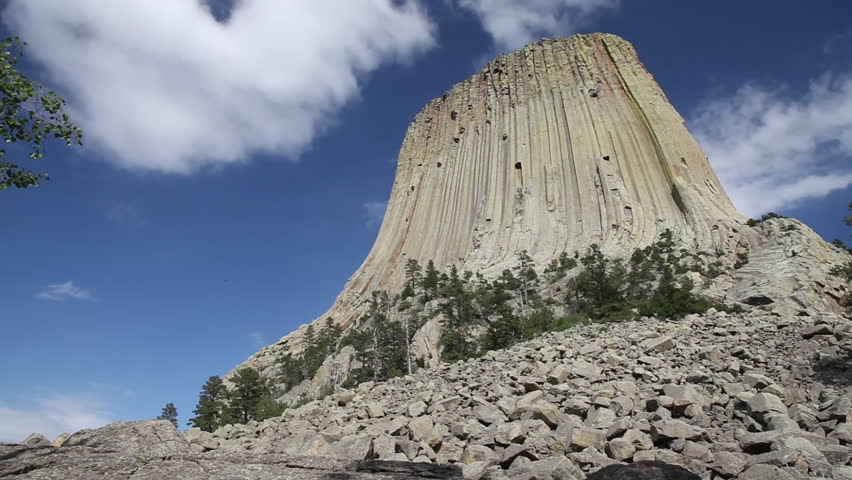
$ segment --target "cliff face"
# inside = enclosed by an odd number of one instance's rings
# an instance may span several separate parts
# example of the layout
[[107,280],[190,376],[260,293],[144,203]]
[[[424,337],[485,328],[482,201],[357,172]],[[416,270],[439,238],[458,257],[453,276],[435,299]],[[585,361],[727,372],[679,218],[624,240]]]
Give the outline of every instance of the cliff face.
[[[606,33],[541,40],[493,61],[476,74],[426,105],[409,127],[399,155],[396,177],[384,220],[372,250],[323,319],[330,316],[345,327],[358,316],[363,301],[373,289],[400,290],[406,260],[433,261],[440,270],[449,266],[494,275],[514,264],[519,251],[527,250],[539,266],[562,252],[584,251],[594,242],[609,256],[622,256],[652,242],[668,228],[680,246],[696,251],[723,252],[730,256],[759,246],[765,240],[732,205],[700,146],[689,133],[684,122],[626,40]],[[279,352],[299,352],[302,328],[256,354],[242,365],[263,369],[271,365]],[[735,282],[717,288],[721,297]]]
[[399,154],[396,178],[382,227],[372,250],[347,285],[341,298],[343,304],[378,287],[393,290],[400,285],[406,259],[433,260],[440,269],[454,264],[461,269],[498,272],[526,248],[540,264],[564,251],[585,250],[592,242],[601,245],[605,253],[618,255],[655,240],[665,229],[671,229],[680,242],[698,249],[729,248],[740,239],[731,229],[744,220],[731,203],[702,150],[628,42],[614,35],[595,34],[543,40],[492,61],[480,72],[429,103],[411,123]]
[[399,284],[405,259],[434,260],[439,268],[455,264],[461,268],[488,272],[514,260],[518,251],[527,249],[536,260],[546,261],[564,251],[584,250],[592,243],[599,243],[606,253],[617,255],[652,241],[667,228],[683,243],[700,249],[729,248],[731,227],[742,221],[720,184],[705,155],[629,43],[615,35],[597,34],[538,41],[514,53],[499,57],[474,76],[428,104],[411,123],[400,152],[396,179],[384,222],[372,251],[346,288],[359,293]]

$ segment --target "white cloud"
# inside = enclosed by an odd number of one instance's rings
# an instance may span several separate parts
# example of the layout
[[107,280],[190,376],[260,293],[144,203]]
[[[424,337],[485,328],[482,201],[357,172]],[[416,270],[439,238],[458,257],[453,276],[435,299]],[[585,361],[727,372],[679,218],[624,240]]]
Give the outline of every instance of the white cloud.
[[0,404],[0,442],[20,442],[33,432],[40,433],[51,440],[63,433],[72,433],[87,428],[97,428],[113,421],[112,416],[105,404],[98,396],[91,394],[57,394],[44,398],[36,398],[32,409],[14,409]]
[[36,298],[46,300],[60,301],[68,299],[77,299],[82,300],[91,299],[91,295],[89,291],[75,286],[71,280],[63,283],[49,285],[43,290],[35,295]]
[[496,48],[502,52],[513,50],[542,37],[556,34],[566,36],[577,32],[578,28],[587,23],[595,14],[607,9],[616,9],[619,5],[619,0],[457,0],[458,5],[473,12],[478,18],[484,30],[491,36]]
[[366,227],[370,227],[380,225],[384,217],[387,206],[387,202],[371,201],[363,204]]
[[708,99],[696,110],[691,127],[710,159],[722,182],[735,204],[743,213],[754,216],[774,210],[791,207],[806,199],[818,197],[852,184],[852,77],[826,74],[811,82],[807,92],[798,98],[788,98],[783,89],[772,89],[750,84],[739,89],[732,97]]
[[236,3],[226,22],[215,21],[208,5],[198,0],[127,0],[119,2],[96,0],[10,0],[1,18],[30,43],[27,54],[45,66],[53,81],[70,99],[73,117],[83,126],[87,141],[105,150],[105,158],[124,167],[172,173],[191,173],[201,168],[245,161],[250,154],[260,152],[296,157],[334,118],[334,114],[348,101],[357,97],[363,77],[387,62],[407,63],[412,56],[434,46],[433,25],[420,4],[413,0],[306,1],[244,0]]
[[110,220],[118,224],[131,227],[140,227],[145,223],[140,210],[135,205],[119,202],[109,206],[105,212],[106,217]]

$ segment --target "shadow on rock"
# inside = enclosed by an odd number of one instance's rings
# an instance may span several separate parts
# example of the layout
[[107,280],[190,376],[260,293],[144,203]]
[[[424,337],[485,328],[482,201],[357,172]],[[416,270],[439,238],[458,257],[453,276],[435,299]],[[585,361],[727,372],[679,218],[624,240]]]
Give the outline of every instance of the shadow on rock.
[[680,466],[667,464],[660,461],[640,461],[629,464],[616,464],[608,466],[588,476],[586,480],[700,480],[699,476]]

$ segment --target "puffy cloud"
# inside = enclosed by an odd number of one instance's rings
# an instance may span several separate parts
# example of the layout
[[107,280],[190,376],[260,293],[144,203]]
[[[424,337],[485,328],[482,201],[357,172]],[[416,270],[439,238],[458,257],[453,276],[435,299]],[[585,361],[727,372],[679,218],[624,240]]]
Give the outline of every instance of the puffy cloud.
[[99,0],[10,0],[1,17],[13,30],[29,42],[28,57],[37,59],[71,102],[73,118],[83,126],[88,142],[104,150],[106,159],[128,168],[187,174],[202,168],[244,161],[252,154],[259,152],[296,157],[332,120],[342,106],[357,96],[363,77],[387,62],[404,62],[434,45],[433,24],[415,0],[308,1],[248,0],[234,2],[187,0],[106,2]]
[[35,297],[39,299],[45,300],[60,301],[68,299],[75,299],[82,300],[91,299],[91,295],[89,291],[74,285],[72,281],[68,281],[63,283],[49,285],[44,289],[36,294]]
[[89,394],[56,394],[51,396],[34,399],[34,408],[28,409],[14,409],[0,404],[0,442],[19,442],[26,438],[30,433],[41,433],[51,440],[62,433],[73,433],[82,429],[99,427],[111,422],[112,418],[104,402],[97,395]]
[[458,5],[473,12],[478,18],[483,28],[492,38],[497,49],[502,52],[513,50],[541,37],[557,34],[568,35],[575,33],[579,27],[600,11],[617,8],[620,0],[457,0]]
[[805,199],[819,197],[852,184],[852,77],[827,74],[811,82],[806,93],[797,98],[791,98],[784,89],[773,89],[752,84],[744,85],[731,97],[706,99],[697,109],[691,123],[691,128],[707,153],[724,186],[738,208],[745,214],[755,216],[765,212],[794,206]]
[[370,227],[380,225],[384,217],[387,207],[387,202],[371,201],[363,204],[365,221],[365,226]]

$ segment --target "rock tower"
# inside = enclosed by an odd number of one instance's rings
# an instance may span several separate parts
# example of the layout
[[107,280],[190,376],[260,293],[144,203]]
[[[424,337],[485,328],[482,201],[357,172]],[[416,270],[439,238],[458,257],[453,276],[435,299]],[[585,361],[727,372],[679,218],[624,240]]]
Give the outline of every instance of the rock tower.
[[[613,34],[597,34],[540,40],[489,62],[482,70],[427,104],[410,124],[399,154],[396,176],[387,210],[375,244],[326,315],[345,327],[357,318],[371,290],[400,291],[407,259],[432,260],[440,270],[451,266],[492,275],[515,264],[518,252],[526,249],[539,266],[563,252],[585,251],[594,242],[609,256],[623,256],[654,241],[668,228],[681,247],[696,251],[722,252],[729,256],[761,245],[761,234],[747,225],[726,194],[703,151],[629,42]],[[271,365],[279,352],[298,352],[304,326],[254,355],[244,364],[263,369]]]

